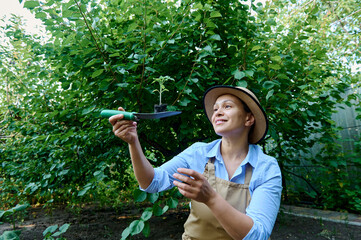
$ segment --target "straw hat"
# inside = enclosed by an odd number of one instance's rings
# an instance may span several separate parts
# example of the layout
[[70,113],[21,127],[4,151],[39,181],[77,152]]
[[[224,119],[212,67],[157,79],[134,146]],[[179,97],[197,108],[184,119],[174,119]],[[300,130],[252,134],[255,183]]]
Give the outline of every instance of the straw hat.
[[256,144],[263,140],[267,133],[268,129],[268,122],[266,114],[260,104],[256,96],[249,90],[245,88],[241,87],[226,86],[220,85],[222,86],[215,86],[208,89],[205,93],[203,97],[203,103],[205,112],[210,122],[212,117],[213,111],[213,107],[218,97],[225,94],[230,94],[235,96],[242,100],[250,109],[255,118],[255,122],[253,127],[249,134],[248,142],[252,144]]

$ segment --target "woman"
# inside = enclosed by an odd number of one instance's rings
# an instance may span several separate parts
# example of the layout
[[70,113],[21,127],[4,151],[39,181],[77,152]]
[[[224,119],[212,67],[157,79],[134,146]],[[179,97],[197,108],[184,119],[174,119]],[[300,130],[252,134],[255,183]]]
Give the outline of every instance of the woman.
[[[268,127],[268,123],[266,115],[255,95],[246,88],[227,86],[216,86],[207,90],[203,98],[203,103],[206,115],[212,124],[215,132],[222,138],[209,143],[196,143],[155,170],[144,155],[137,135],[136,122],[128,121],[119,121],[124,117],[120,115],[112,116],[109,120],[113,127],[114,134],[128,143],[135,175],[141,188],[148,192],[160,192],[176,186],[182,195],[191,199],[191,213],[184,226],[185,231],[181,239],[202,239],[206,240],[217,239],[268,239],[271,234],[279,208],[282,188],[281,183],[281,173],[277,161],[272,157],[265,155],[257,144],[265,137]],[[118,109],[124,111],[123,107]]]

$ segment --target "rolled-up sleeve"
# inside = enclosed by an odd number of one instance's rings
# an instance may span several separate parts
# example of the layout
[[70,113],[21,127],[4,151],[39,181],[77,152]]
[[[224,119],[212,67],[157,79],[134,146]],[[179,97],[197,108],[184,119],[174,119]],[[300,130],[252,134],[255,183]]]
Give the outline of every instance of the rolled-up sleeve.
[[193,153],[198,144],[194,144],[188,148],[181,153],[174,157],[169,161],[166,162],[161,166],[154,169],[154,176],[152,181],[150,185],[145,189],[139,188],[142,190],[151,193],[159,192],[167,190],[174,187],[173,181],[175,180],[172,174],[176,173],[178,168],[190,168],[189,164],[186,160],[193,160],[194,158]]
[[252,194],[251,201],[245,213],[250,217],[251,217],[254,223],[253,227],[244,239],[245,240],[266,240],[270,237],[279,209],[280,205],[282,188],[282,184],[281,173],[279,169],[278,164],[273,164],[265,173],[264,178],[262,182],[255,182],[256,186]]
[[169,176],[168,172],[167,172],[164,170],[159,168],[155,168],[154,171],[154,177],[150,185],[145,189],[139,188],[142,190],[149,193],[154,193],[167,190],[173,187],[173,184],[170,179]]

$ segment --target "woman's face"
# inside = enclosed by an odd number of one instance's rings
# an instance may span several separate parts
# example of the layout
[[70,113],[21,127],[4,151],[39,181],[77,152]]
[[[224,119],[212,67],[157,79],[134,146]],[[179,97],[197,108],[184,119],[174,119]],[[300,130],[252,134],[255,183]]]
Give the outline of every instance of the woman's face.
[[[252,125],[249,122],[250,117],[253,117],[252,113],[247,113],[244,109],[243,103],[241,102],[239,98],[229,94],[225,94],[217,98],[217,99],[214,105],[212,119],[212,124],[216,133],[221,136],[228,136],[233,135],[238,136],[242,136],[242,134],[245,134],[245,128]],[[248,131],[247,136],[248,138]]]

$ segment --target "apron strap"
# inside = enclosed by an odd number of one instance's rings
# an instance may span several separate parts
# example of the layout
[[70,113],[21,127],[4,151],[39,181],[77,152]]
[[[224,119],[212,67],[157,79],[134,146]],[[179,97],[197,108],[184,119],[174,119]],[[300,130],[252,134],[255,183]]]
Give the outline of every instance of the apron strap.
[[205,167],[205,169],[204,176],[205,174],[211,186],[216,186],[216,181],[215,170],[215,166],[214,164],[215,158],[213,157],[209,159]]

